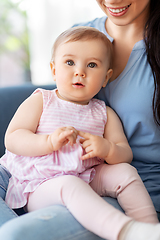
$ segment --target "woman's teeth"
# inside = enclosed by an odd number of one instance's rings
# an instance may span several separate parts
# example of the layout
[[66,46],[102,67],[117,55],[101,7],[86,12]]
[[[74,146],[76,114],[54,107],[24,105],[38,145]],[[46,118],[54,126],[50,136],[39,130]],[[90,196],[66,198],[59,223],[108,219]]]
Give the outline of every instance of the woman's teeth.
[[112,12],[115,13],[119,13],[125,10],[127,8],[123,8],[121,9],[108,9]]
[[128,8],[130,5],[127,6],[119,9],[109,8],[110,11],[114,13],[120,13]]

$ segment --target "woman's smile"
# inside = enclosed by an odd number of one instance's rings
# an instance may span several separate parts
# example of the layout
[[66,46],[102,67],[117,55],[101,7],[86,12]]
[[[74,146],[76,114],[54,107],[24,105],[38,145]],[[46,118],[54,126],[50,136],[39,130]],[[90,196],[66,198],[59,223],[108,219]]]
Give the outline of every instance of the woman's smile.
[[109,27],[108,24],[106,27],[108,29],[112,29],[112,32],[116,32],[115,28],[113,31],[113,25],[120,26],[127,26],[130,24],[134,25],[136,29],[140,26],[144,29],[144,26],[149,16],[149,14],[150,0],[97,0],[98,3],[104,12],[107,16],[109,20],[108,21],[107,19],[106,24],[107,24],[107,20],[109,24],[114,24]]
[[106,6],[108,10],[112,16],[121,16],[125,14],[128,10],[131,5],[131,4],[120,8],[116,7],[118,8],[111,8]]

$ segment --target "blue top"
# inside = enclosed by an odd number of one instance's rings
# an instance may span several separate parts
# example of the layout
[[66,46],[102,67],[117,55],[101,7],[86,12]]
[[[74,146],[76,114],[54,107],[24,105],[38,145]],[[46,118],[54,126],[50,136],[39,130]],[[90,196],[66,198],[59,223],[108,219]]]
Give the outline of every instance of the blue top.
[[[119,116],[122,122],[126,136],[132,149],[134,158],[133,157],[132,165],[136,167],[154,203],[156,210],[160,213],[160,129],[154,122],[152,110],[152,101],[154,89],[154,81],[151,69],[147,59],[144,40],[137,42],[133,48],[127,64],[124,70],[118,77],[99,92],[98,97],[106,102],[107,105],[111,106]],[[105,26],[106,16],[86,23],[81,23],[74,26],[89,26],[94,27],[106,34],[109,39],[113,41],[106,31]]]

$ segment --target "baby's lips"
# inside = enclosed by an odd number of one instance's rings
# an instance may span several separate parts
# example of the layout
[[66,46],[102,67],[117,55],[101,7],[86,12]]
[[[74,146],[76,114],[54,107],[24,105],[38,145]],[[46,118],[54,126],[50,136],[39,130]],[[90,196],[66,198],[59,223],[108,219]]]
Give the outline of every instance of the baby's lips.
[[79,86],[84,86],[84,84],[80,82],[77,82],[72,85]]

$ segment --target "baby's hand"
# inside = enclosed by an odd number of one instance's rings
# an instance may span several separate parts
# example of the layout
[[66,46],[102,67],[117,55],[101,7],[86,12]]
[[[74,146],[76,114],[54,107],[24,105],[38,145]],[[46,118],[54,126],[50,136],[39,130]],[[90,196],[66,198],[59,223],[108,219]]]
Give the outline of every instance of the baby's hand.
[[108,140],[102,137],[90,134],[91,133],[86,133],[79,131],[79,136],[83,137],[79,140],[82,145],[82,146],[85,150],[86,154],[81,157],[82,160],[85,160],[89,158],[97,157],[105,159],[109,152],[110,146],[110,144]]
[[76,143],[76,139],[77,139],[78,132],[74,127],[68,126],[69,127],[64,127],[56,129],[50,136],[49,134],[49,141],[53,151],[57,151],[58,150],[63,146],[67,144],[69,141],[70,145],[72,145]]

